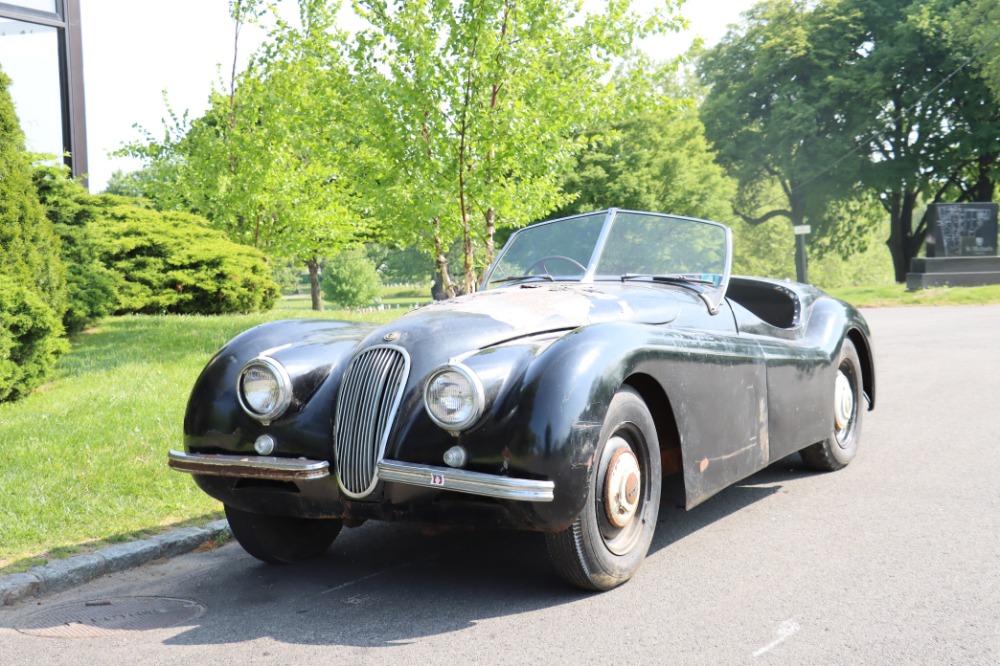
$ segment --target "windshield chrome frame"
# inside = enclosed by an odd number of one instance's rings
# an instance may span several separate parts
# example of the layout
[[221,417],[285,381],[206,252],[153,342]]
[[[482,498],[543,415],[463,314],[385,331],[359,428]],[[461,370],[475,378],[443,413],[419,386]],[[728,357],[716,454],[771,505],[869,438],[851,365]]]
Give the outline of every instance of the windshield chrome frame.
[[[606,212],[599,235],[587,264],[586,272],[578,278],[570,280],[559,280],[591,285],[596,280],[609,281],[613,277],[596,277],[596,269],[616,219],[619,213],[647,215],[667,219],[690,221],[717,227],[723,230],[725,237],[725,264],[721,280],[717,286],[709,287],[699,294],[713,316],[718,313],[730,281],[733,250],[732,233],[730,228],[718,222],[690,217],[650,212],[610,208],[605,211],[595,211],[546,221],[516,230],[510,237],[500,252],[489,266],[482,281],[479,286],[479,290],[486,290],[494,271],[499,264],[517,236],[526,230]],[[617,276],[612,279],[621,279]]]

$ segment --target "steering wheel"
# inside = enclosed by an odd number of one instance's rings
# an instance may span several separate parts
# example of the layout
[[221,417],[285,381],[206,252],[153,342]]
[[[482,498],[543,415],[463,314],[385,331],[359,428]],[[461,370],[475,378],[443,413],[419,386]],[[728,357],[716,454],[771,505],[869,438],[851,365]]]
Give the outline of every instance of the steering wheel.
[[526,274],[530,275],[537,268],[541,268],[544,274],[548,274],[549,271],[546,265],[546,261],[557,260],[566,262],[579,269],[581,273],[586,273],[586,267],[575,260],[569,257],[561,255],[546,255],[533,262],[526,270]]

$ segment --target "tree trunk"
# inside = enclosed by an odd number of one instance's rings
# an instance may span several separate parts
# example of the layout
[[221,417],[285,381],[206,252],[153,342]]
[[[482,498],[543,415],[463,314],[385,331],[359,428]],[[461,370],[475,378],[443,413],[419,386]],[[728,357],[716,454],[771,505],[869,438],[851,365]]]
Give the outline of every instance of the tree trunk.
[[493,261],[495,253],[496,210],[490,206],[485,213],[486,231],[486,261],[487,265]]
[[[442,293],[445,299],[453,297],[457,295],[457,290],[451,280],[448,270],[448,261],[445,247],[439,235],[435,234],[433,241],[434,241],[435,262],[438,272]],[[436,229],[440,229],[440,223],[439,219],[435,218],[434,225]]]
[[485,245],[486,255],[482,273],[481,279],[485,278],[486,271],[492,263],[495,257],[496,210],[490,206],[485,212],[485,234],[486,238]]
[[439,276],[439,280],[441,287],[441,293],[444,299],[452,298],[458,294],[455,286],[452,282],[448,270],[448,260],[443,248],[443,246],[439,239],[435,238],[435,262]]
[[908,192],[897,192],[891,194],[891,204],[887,207],[890,213],[890,236],[887,243],[892,258],[895,282],[904,283],[911,263],[911,259],[917,255],[923,243],[924,238],[915,238],[913,232],[913,218],[916,194]]
[[317,311],[323,311],[324,309],[319,282],[319,267],[316,259],[310,259],[307,264],[309,275],[311,300],[312,302],[312,310]]
[[978,164],[978,177],[975,185],[973,189],[972,202],[992,202],[994,197],[995,185],[992,175],[992,169],[997,160],[997,154],[984,154],[979,157]]

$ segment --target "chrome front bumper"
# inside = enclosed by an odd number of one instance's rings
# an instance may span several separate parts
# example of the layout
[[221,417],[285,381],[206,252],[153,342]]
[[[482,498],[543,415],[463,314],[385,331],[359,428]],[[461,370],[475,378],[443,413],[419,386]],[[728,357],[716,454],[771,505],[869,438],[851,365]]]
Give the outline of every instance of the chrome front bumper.
[[[378,478],[385,481],[515,501],[552,502],[554,497],[554,482],[506,477],[464,470],[383,459],[378,464]],[[257,456],[185,453],[170,449],[167,462],[172,469],[193,474],[290,481],[303,481],[323,478],[330,475],[330,464],[326,461]]]

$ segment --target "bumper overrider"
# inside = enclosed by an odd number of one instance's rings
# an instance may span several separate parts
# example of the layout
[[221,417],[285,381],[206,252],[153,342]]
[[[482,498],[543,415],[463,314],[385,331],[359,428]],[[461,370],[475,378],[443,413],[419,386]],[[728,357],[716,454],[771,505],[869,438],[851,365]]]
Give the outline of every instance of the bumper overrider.
[[[554,481],[522,479],[451,468],[384,459],[378,462],[378,478],[382,481],[463,493],[513,501],[532,502],[552,502],[554,498]],[[233,477],[295,482],[321,479],[331,475],[329,461],[298,458],[187,453],[170,449],[168,456],[169,466],[175,470],[198,475]]]

